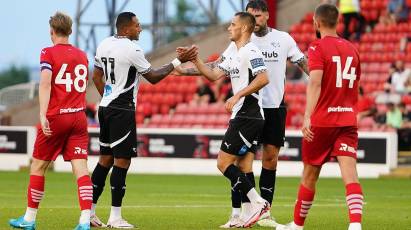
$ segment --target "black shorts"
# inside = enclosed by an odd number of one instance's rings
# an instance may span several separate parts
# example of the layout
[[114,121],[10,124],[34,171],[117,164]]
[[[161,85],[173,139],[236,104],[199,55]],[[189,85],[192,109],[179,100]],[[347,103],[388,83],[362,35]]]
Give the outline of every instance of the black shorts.
[[235,118],[229,121],[229,126],[224,136],[223,141],[220,147],[222,151],[238,156],[243,156],[249,152],[255,153],[257,149],[259,142],[260,137],[264,124],[264,120],[253,119],[241,118]]
[[261,142],[264,144],[268,144],[273,145],[277,147],[281,147],[284,146],[285,136],[285,131],[286,115],[287,113],[286,108],[282,107],[278,108],[264,108],[263,110],[264,112],[265,122],[262,134]]
[[137,136],[136,132],[135,111],[115,109],[107,107],[99,107],[98,115],[100,124],[100,134],[99,138],[100,144],[100,155],[112,155],[116,158],[131,158],[137,156],[136,150],[137,146]]

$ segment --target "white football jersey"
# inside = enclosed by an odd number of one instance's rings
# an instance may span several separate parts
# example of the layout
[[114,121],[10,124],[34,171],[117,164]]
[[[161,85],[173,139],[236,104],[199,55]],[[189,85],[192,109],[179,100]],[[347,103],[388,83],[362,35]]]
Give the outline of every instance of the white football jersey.
[[263,108],[278,108],[283,104],[286,75],[286,63],[287,59],[294,63],[298,62],[305,57],[304,55],[300,50],[292,37],[288,33],[269,28],[270,31],[263,37],[258,37],[253,32],[251,40],[262,52],[265,64],[268,70],[268,74],[270,83],[263,88],[262,92]]
[[151,65],[145,58],[143,50],[134,42],[125,37],[112,36],[105,39],[100,43],[97,49],[95,59],[95,67],[104,71],[105,81],[104,93],[99,106],[131,110],[135,110],[135,105],[138,88],[142,75],[150,71]]
[[[227,77],[230,77],[232,86],[233,93],[235,94],[249,85],[256,76],[258,74],[267,70],[266,66],[264,64],[263,57],[260,50],[256,46],[254,43],[250,42],[238,49],[235,43],[231,42],[227,49],[222,53],[221,63],[217,66],[224,71]],[[253,119],[264,119],[262,108],[262,100],[259,91],[250,95],[243,97],[234,105],[231,119],[238,117]]]

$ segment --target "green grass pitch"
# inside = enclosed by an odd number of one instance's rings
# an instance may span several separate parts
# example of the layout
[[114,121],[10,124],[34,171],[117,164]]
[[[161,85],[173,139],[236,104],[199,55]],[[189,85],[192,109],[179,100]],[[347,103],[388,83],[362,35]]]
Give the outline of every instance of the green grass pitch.
[[[143,230],[160,230],[164,229],[181,230],[219,229],[219,225],[225,223],[230,213],[229,182],[222,176],[155,175],[134,175],[128,175],[126,196],[123,202],[123,216],[130,222],[136,225]],[[362,179],[362,183],[365,196],[365,203],[363,221],[363,229],[367,230],[390,229],[411,229],[411,180],[401,179]],[[49,172],[46,178],[46,192],[37,217],[37,229],[73,229],[78,221],[79,209],[77,199],[77,192],[74,178],[71,174]],[[307,219],[305,229],[336,230],[347,229],[348,219],[344,197],[345,193],[341,179],[331,179],[321,178],[318,186],[314,204]],[[0,229],[10,229],[7,223],[9,219],[23,214],[26,206],[26,188],[28,180],[28,172],[0,172]],[[291,221],[299,178],[278,178],[272,212],[278,222],[285,223]],[[103,221],[107,221],[110,205],[109,179],[106,184],[106,188],[99,202],[97,214]],[[268,229],[256,226],[252,229]]]

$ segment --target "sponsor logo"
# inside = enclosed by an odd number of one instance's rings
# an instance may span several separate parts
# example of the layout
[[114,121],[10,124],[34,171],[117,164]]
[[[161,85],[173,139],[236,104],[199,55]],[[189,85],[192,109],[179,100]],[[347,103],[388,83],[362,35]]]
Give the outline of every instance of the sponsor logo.
[[341,151],[350,152],[356,154],[356,152],[355,148],[344,143],[340,143],[340,147],[339,150]]
[[105,85],[104,90],[104,95],[102,96],[107,96],[111,94],[112,92],[112,87],[109,85]]
[[316,47],[312,46],[310,46],[309,49],[312,49],[314,52],[316,49]]
[[278,53],[274,51],[269,53],[270,52],[265,51],[261,53],[263,54],[262,55],[266,58],[268,59],[269,58],[276,58],[280,55]]
[[60,114],[68,113],[72,113],[77,112],[84,110],[84,108],[82,107],[78,108],[64,108],[60,109]]
[[14,141],[8,141],[8,139],[7,135],[0,135],[0,149],[7,150],[16,150],[17,146],[17,143]]
[[236,186],[242,183],[240,180],[240,177],[239,178],[238,176],[237,181],[234,185],[233,184],[232,191],[235,191]]
[[74,154],[78,154],[87,155],[87,150],[85,149],[83,149],[79,147],[74,147]]
[[239,155],[243,155],[247,153],[248,151],[248,147],[245,145],[244,144],[238,152]]
[[351,107],[343,107],[340,106],[336,107],[328,107],[328,113],[333,112],[353,112],[353,108]]
[[230,69],[229,72],[230,75],[238,75],[239,73],[239,69],[237,68],[233,68],[235,69]]
[[256,58],[251,60],[250,61],[251,65],[253,69],[263,66],[265,66],[264,64],[264,60],[261,58]]

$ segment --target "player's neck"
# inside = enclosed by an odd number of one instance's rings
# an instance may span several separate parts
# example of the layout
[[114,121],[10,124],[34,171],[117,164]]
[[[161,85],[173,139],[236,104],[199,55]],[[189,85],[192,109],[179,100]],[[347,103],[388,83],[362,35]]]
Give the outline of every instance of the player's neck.
[[248,36],[249,37],[245,37],[238,39],[240,40],[235,41],[235,43],[237,47],[238,50],[242,47],[246,45],[246,44],[250,42],[250,37]]
[[321,34],[321,38],[323,38],[327,36],[334,37],[338,37],[338,35],[335,30],[324,30],[320,32]]
[[268,27],[264,27],[266,28],[262,29],[259,31],[254,32],[254,34],[258,37],[262,37],[266,35],[266,33],[267,35],[269,31]]
[[69,44],[69,40],[68,37],[55,37],[53,43],[54,45],[61,44]]

